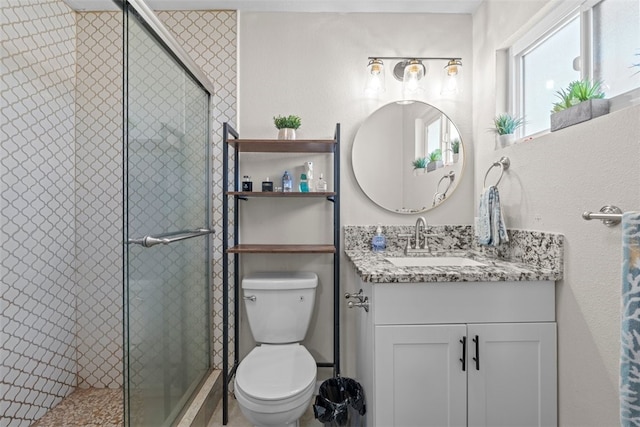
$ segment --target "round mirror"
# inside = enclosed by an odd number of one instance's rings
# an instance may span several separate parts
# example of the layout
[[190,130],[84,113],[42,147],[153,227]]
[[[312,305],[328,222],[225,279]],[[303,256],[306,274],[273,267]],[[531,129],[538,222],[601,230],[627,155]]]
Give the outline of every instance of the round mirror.
[[445,202],[451,195],[460,181],[464,165],[464,150],[459,131],[450,119],[440,110],[426,103],[415,101],[410,103],[391,103],[382,107],[370,115],[363,123],[355,136],[352,152],[352,165],[357,182],[363,191],[373,202],[390,211],[409,214],[424,212]]

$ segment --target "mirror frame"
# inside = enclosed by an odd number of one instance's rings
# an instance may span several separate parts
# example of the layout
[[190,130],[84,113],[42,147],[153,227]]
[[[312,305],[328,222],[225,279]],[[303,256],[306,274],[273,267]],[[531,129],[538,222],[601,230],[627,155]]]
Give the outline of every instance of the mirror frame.
[[[426,102],[413,100],[414,101],[395,101],[384,104],[375,110],[365,118],[356,132],[353,141],[351,151],[351,165],[353,174],[356,181],[363,194],[376,205],[386,210],[397,214],[410,215],[423,213],[437,208],[445,203],[452,195],[460,184],[464,175],[466,160],[466,151],[462,135],[458,127],[448,115],[438,108]],[[459,161],[461,164],[459,172],[456,172],[452,188],[448,188],[446,198],[439,203],[427,207],[408,210],[404,210],[401,208],[394,209],[384,205],[379,201],[376,200],[364,189],[356,172],[355,161],[356,142],[362,129],[371,118],[381,110],[391,105],[397,104],[401,105],[406,104],[413,104],[418,103],[436,110],[454,126],[459,136],[462,147]],[[433,193],[437,193],[440,182],[447,174],[445,173],[437,183]]]

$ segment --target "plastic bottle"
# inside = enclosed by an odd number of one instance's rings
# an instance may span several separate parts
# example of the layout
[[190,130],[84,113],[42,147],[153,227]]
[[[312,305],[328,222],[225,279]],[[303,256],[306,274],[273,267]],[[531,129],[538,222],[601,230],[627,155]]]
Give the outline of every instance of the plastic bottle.
[[327,182],[324,178],[322,173],[320,173],[319,177],[316,183],[316,188],[314,189],[318,192],[326,192],[328,187]]
[[376,231],[376,235],[372,238],[372,251],[375,252],[383,252],[386,248],[386,239],[382,232],[381,226],[378,224]]
[[290,174],[286,170],[282,178],[282,191],[285,192],[292,192],[293,186],[293,181]]
[[309,188],[306,174],[303,173],[302,175],[301,173],[299,187],[300,192],[309,192]]

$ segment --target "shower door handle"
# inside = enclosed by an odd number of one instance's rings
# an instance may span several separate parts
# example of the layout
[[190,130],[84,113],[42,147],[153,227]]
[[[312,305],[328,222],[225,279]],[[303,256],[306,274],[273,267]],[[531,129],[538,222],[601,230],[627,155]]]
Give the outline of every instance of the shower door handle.
[[132,244],[138,244],[144,247],[151,247],[160,244],[170,244],[179,241],[214,233],[214,230],[206,229],[196,229],[192,230],[184,230],[175,232],[165,233],[153,236],[152,235],[148,235],[141,238],[129,239],[127,243]]

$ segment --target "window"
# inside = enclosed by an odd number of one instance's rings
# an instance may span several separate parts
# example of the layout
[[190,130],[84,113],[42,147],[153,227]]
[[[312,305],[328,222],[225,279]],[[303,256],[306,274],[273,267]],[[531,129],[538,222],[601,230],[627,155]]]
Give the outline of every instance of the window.
[[640,63],[640,0],[587,0],[579,6],[572,2],[559,2],[554,10],[513,45],[509,52],[511,72],[510,99],[511,111],[518,116],[524,116],[525,122],[521,137],[544,131],[549,128],[549,115],[553,103],[557,101],[556,91],[567,87],[570,82],[583,78],[601,81],[607,98],[612,99],[612,109],[624,106],[625,95],[640,90],[640,68],[633,68],[633,64]]
[[640,86],[640,73],[636,74],[640,68],[633,69],[632,64],[640,62],[640,0],[604,0],[595,5],[592,10],[593,34],[593,75],[596,80],[600,80],[604,82],[607,97],[612,97],[622,94]]

